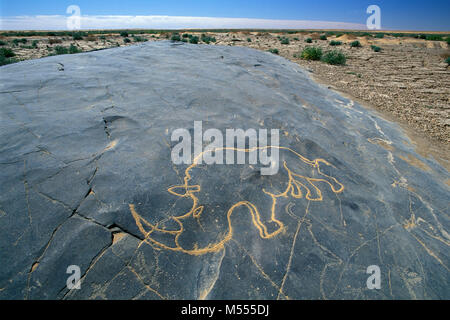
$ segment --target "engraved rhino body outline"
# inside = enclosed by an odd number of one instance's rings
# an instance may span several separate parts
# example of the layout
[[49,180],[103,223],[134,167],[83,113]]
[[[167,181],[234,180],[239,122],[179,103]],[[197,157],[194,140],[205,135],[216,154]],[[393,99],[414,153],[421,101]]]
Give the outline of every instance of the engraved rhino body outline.
[[[324,174],[320,169],[321,163],[332,167],[330,163],[323,159],[310,160],[290,148],[284,147],[266,146],[268,147],[257,147],[249,149],[243,149],[228,147],[222,147],[203,151],[196,157],[193,162],[185,171],[184,180],[184,184],[169,187],[167,191],[175,196],[183,198],[190,198],[192,201],[192,207],[188,212],[178,216],[172,216],[171,219],[179,225],[179,230],[167,230],[149,222],[136,211],[134,204],[129,204],[129,208],[138,228],[144,237],[143,243],[153,244],[163,249],[194,255],[201,255],[213,252],[217,252],[221,250],[227,242],[231,240],[233,235],[233,229],[231,221],[231,216],[236,208],[243,206],[247,208],[251,216],[253,225],[258,229],[260,237],[264,239],[270,239],[276,236],[284,230],[284,225],[276,216],[276,209],[277,199],[282,197],[287,198],[291,196],[296,199],[303,198],[302,188],[306,191],[305,198],[310,201],[323,201],[322,191],[314,184],[320,182],[328,184],[332,191],[336,194],[343,192],[344,186],[335,178]],[[230,207],[227,212],[227,216],[228,229],[222,240],[209,244],[205,247],[201,248],[195,247],[192,249],[183,248],[179,243],[179,238],[184,231],[184,227],[183,220],[190,218],[200,218],[205,206],[199,205],[199,200],[195,193],[201,192],[201,185],[189,185],[192,178],[191,173],[192,169],[198,166],[198,162],[206,152],[214,152],[228,150],[232,150],[240,152],[252,152],[257,150],[275,148],[282,150],[286,150],[292,153],[301,161],[307,164],[317,170],[318,174],[325,178],[314,178],[308,177],[295,173],[287,166],[286,161],[283,161],[283,168],[287,171],[289,179],[285,190],[281,193],[275,194],[262,189],[264,193],[271,197],[272,201],[271,212],[269,221],[277,224],[277,229],[272,232],[268,232],[267,227],[261,220],[261,216],[257,207],[252,203],[248,201],[241,201],[237,202]],[[157,232],[174,236],[175,247],[169,246],[153,238],[151,234]],[[316,192],[317,196],[313,198],[311,190],[308,185]],[[308,184],[303,183],[298,180],[304,179]],[[334,182],[338,188],[335,187],[330,181]],[[144,224],[147,227],[148,231],[144,228]]]

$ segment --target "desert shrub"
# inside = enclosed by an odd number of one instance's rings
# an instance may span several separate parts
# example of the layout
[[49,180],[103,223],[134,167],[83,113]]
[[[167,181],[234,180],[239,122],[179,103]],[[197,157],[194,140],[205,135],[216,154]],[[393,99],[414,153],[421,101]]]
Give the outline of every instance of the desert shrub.
[[322,56],[322,49],[320,48],[312,47],[308,47],[304,49],[301,54],[301,58],[307,60],[320,60]]
[[83,39],[83,35],[85,34],[78,32],[76,34],[75,32],[72,36],[73,40],[81,40]]
[[134,36],[133,38],[134,42],[143,42],[148,41],[144,38],[139,36]]
[[87,36],[85,40],[88,41],[95,41],[98,39],[94,36],[92,35],[88,35],[90,36]]
[[125,38],[123,39],[124,43],[129,43],[132,41],[128,38]]
[[182,38],[181,41],[187,43],[188,41],[188,39],[184,38]]
[[62,46],[56,46],[54,49],[56,55],[68,54],[69,52],[67,48]]
[[308,38],[304,41],[307,43],[312,43],[312,38]]
[[385,34],[384,36],[384,33],[377,33],[375,36],[375,38],[381,39],[384,38]]
[[341,52],[337,50],[333,50],[333,51],[326,52],[322,57],[321,60],[326,63],[333,65],[345,65],[346,61],[346,56]]
[[184,38],[189,38],[190,35],[186,33],[181,36]]
[[295,37],[292,39],[295,41],[299,41],[299,38]]
[[126,31],[122,31],[121,33],[120,31],[120,36],[125,37],[125,38],[129,36],[129,33]]
[[197,36],[191,36],[189,42],[192,44],[198,44],[199,40],[199,37]]
[[280,43],[283,45],[289,45],[290,43],[290,42],[289,38],[286,38],[284,37],[280,39]]
[[327,36],[325,35],[321,35],[320,38],[320,40],[327,40]]
[[201,41],[202,41],[207,44],[209,44],[211,42],[216,42],[216,38],[214,37],[207,36],[206,34],[202,34],[201,37]]
[[446,41],[449,46],[450,44],[450,37],[447,37]]
[[104,36],[100,36],[99,39],[102,40],[106,40],[106,37]]
[[37,45],[39,41],[37,40],[35,40],[33,41],[31,46],[34,48],[37,48]]
[[173,34],[171,38],[172,41],[181,41],[181,38],[179,34]]
[[268,52],[278,55],[279,54],[279,50],[275,48],[273,49],[269,49]]
[[74,45],[71,45],[68,50],[69,55],[70,54],[73,54],[82,52],[83,51]]
[[1,55],[0,56],[0,66],[1,66],[17,62],[18,61],[14,58],[8,58]]
[[0,46],[3,46],[7,44],[7,42],[0,40]]
[[450,57],[448,57],[445,61],[449,66],[450,64]]
[[5,57],[3,58],[8,58],[16,56],[15,55],[15,53],[9,48],[0,48],[0,56]]
[[361,43],[357,40],[350,43],[351,48],[352,47],[361,47]]
[[443,39],[441,35],[427,35],[426,38],[426,40],[433,41],[443,41]]
[[373,45],[372,44],[371,49],[375,52],[380,52],[382,49],[380,47]]
[[27,43],[27,39],[23,38],[21,39],[13,39],[13,41],[12,41],[15,46],[16,46],[20,43],[24,44]]
[[251,38],[247,38],[247,42],[252,42]]
[[338,46],[342,45],[342,42],[340,41],[331,40],[329,44],[332,46]]

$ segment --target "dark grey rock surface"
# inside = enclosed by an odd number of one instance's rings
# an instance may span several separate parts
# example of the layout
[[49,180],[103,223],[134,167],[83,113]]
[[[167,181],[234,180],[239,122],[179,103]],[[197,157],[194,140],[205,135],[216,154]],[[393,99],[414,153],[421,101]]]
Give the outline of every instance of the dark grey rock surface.
[[[414,151],[414,145],[396,124],[386,121],[373,112],[313,82],[299,66],[275,55],[244,48],[154,42],[141,45],[73,55],[56,56],[0,67],[0,299],[359,299],[450,299],[449,173],[432,159],[423,158]],[[172,131],[178,128],[192,129],[195,121],[202,120],[204,128],[281,129],[280,145],[288,149],[280,150],[280,157],[296,175],[290,180],[288,171],[283,168],[275,176],[262,176],[246,165],[203,165],[191,168],[189,186],[184,185],[186,166],[176,166],[170,161]],[[68,291],[66,268],[78,264],[82,276],[81,289]],[[368,290],[366,268],[377,264],[381,271],[381,290]],[[182,219],[178,218],[192,210],[194,196],[203,210],[195,219],[197,211]],[[320,170],[295,156],[292,150],[309,160],[322,159]],[[281,194],[287,186],[292,189],[275,199],[269,194]]]

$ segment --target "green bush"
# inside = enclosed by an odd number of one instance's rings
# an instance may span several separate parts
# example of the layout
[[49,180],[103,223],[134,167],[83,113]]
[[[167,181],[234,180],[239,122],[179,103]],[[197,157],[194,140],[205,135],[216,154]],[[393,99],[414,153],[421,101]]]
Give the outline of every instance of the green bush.
[[449,46],[450,44],[450,37],[447,37],[446,41]]
[[320,40],[327,40],[327,36],[325,35],[321,35],[320,38]]
[[122,31],[121,33],[120,31],[120,36],[124,37],[128,37],[129,35],[130,34],[126,31]]
[[321,60],[326,63],[333,65],[345,65],[346,61],[346,56],[341,52],[337,50],[333,50],[333,51],[326,52],[322,57]]
[[79,32],[78,33],[74,33],[72,37],[73,37],[73,40],[81,40],[83,39],[83,35],[85,34]]
[[279,54],[279,50],[275,48],[276,49],[269,49],[268,52],[278,55]]
[[104,36],[100,36],[99,39],[102,40],[106,40],[106,37]]
[[351,42],[350,45],[352,47],[361,47],[361,43],[360,42],[356,40],[356,41]]
[[450,64],[450,57],[448,57],[445,61],[449,66]]
[[304,41],[307,43],[312,43],[312,38],[308,38]]
[[308,47],[304,49],[301,54],[301,58],[307,60],[320,60],[322,56],[322,49],[320,48],[312,47]]
[[252,42],[251,38],[247,38],[247,42]]
[[199,40],[199,37],[197,36],[191,36],[189,42],[192,44],[198,44]]
[[0,46],[3,46],[7,44],[7,42],[0,40]]
[[295,41],[299,41],[299,38],[295,37],[292,39]]
[[125,38],[123,39],[124,43],[129,43],[132,41],[128,38]]
[[190,35],[186,33],[181,36],[184,38],[189,38]]
[[216,42],[216,38],[214,37],[207,36],[206,34],[202,34],[201,37],[201,41],[202,41],[207,44],[208,44],[212,42]]
[[9,48],[0,48],[0,56],[6,58],[14,57],[15,55],[15,53]]
[[8,58],[1,55],[0,56],[0,66],[1,66],[17,62],[18,61],[14,58]]
[[83,51],[74,45],[71,45],[68,50],[69,54],[73,54],[82,52]]
[[380,47],[373,45],[372,44],[371,49],[375,52],[380,52],[382,49]]
[[144,38],[139,36],[134,36],[133,38],[134,42],[143,42],[148,41]]
[[69,53],[67,48],[62,46],[56,46],[54,49],[56,55],[68,54]]
[[37,48],[38,40],[34,40],[32,43],[32,48]]
[[382,33],[377,33],[375,36],[375,38],[381,39],[384,38],[385,35]]
[[179,34],[174,34],[173,36],[172,34],[171,40],[174,41],[181,41],[181,38]]
[[15,46],[16,46],[20,43],[24,44],[27,43],[27,39],[23,38],[21,39],[13,39],[12,41]]
[[332,46],[338,46],[342,45],[342,42],[340,41],[331,40],[329,44]]
[[426,38],[426,40],[433,41],[443,41],[443,39],[441,35],[427,35]]
[[290,43],[290,42],[289,38],[283,37],[284,38],[280,38],[280,43],[283,45],[289,45]]

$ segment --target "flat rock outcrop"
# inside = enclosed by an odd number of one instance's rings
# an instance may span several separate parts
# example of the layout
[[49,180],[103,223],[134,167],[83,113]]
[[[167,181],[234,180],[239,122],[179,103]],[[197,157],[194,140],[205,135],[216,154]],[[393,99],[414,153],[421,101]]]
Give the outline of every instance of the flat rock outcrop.
[[[245,48],[182,44],[165,41],[80,54],[49,57],[5,66],[0,69],[0,299],[449,299],[450,238],[449,233],[449,173],[432,159],[424,158],[415,152],[414,145],[396,124],[386,121],[375,113],[313,82],[299,66],[273,54]],[[246,165],[174,165],[170,155],[177,142],[171,142],[171,133],[178,128],[194,129],[194,121],[202,121],[203,130],[215,128],[222,132],[229,128],[280,129],[280,168],[277,174],[265,177],[257,166]],[[67,290],[68,266],[80,267],[81,289]],[[380,266],[381,289],[367,288],[367,267]]]

